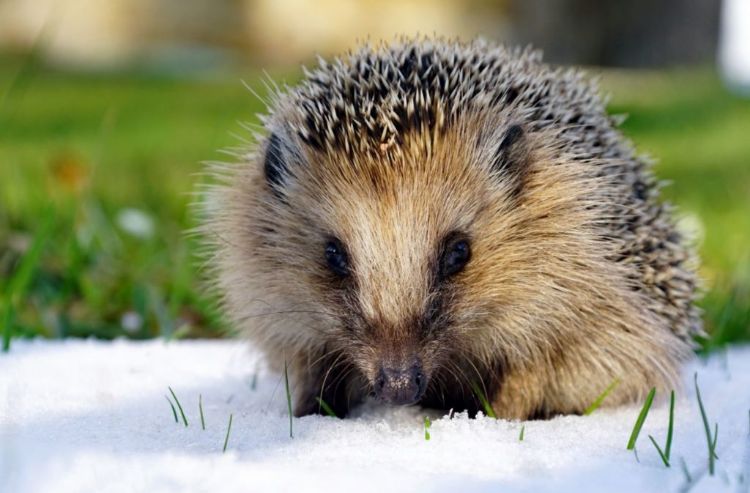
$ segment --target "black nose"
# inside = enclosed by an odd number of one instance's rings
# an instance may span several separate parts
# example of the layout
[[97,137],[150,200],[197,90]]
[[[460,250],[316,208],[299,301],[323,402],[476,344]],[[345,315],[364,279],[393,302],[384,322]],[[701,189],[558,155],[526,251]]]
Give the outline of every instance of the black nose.
[[381,367],[374,384],[374,388],[376,397],[391,404],[402,405],[412,404],[418,401],[423,395],[426,385],[426,379],[419,365],[415,365],[405,368],[391,368]]

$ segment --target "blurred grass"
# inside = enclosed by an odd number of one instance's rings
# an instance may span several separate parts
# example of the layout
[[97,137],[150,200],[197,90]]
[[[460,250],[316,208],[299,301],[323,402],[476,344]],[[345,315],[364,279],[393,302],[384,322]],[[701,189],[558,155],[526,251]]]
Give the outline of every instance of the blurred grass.
[[[231,132],[246,135],[237,122],[251,120],[263,105],[241,85],[244,78],[259,94],[265,94],[260,73],[226,74],[202,79],[131,73],[90,74],[70,73],[42,66],[32,57],[0,57],[0,315],[10,313],[8,333],[17,336],[177,337],[186,336],[221,336],[225,329],[200,285],[200,273],[192,256],[196,245],[182,233],[194,224],[186,209],[204,160],[227,159],[216,150],[241,144]],[[717,78],[709,71],[678,71],[661,73],[606,73],[602,86],[613,94],[612,112],[630,114],[623,128],[641,150],[658,158],[658,177],[674,182],[664,191],[692,226],[703,230],[701,249],[708,292],[703,304],[713,345],[750,338],[750,114],[750,101],[738,99],[725,92]],[[13,278],[24,268],[24,292],[11,297]],[[40,237],[44,242],[32,268],[25,267]]]
[[[225,158],[216,150],[240,144],[231,132],[239,132],[238,120],[251,118],[261,105],[242,85],[240,75],[225,78],[183,81],[173,77],[138,74],[74,74],[37,66],[26,59],[0,59],[0,156],[0,294],[3,306],[11,303],[4,284],[18,268],[36,233],[48,219],[54,226],[24,298],[16,302],[12,332],[17,335],[128,337],[143,338],[159,335],[217,336],[223,329],[210,301],[198,287],[198,273],[192,253],[196,245],[182,233],[192,225],[187,209],[202,161]],[[126,222],[152,222],[153,233],[131,231]]]

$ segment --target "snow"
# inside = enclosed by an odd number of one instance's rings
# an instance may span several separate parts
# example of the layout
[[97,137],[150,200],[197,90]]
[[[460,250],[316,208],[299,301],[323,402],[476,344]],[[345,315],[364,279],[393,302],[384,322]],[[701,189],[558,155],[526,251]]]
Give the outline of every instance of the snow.
[[[357,410],[355,417],[345,420],[316,416],[293,420],[294,438],[290,438],[283,377],[266,369],[259,354],[240,341],[112,342],[68,340],[15,342],[9,354],[0,355],[0,492],[122,492],[389,491],[680,491],[750,491],[750,347],[735,347],[706,361],[695,361],[684,370],[684,387],[677,402],[671,468],[665,468],[647,437],[650,433],[663,446],[668,422],[668,405],[662,398],[649,413],[637,445],[639,462],[625,446],[641,406],[599,410],[590,416],[572,416],[522,423],[457,415],[452,419],[418,408],[389,408],[369,403]],[[720,423],[715,476],[708,475],[706,437],[692,386],[696,371],[709,420]],[[190,425],[176,424],[167,400],[168,386],[175,390]],[[433,418],[430,441],[424,439],[423,416]],[[230,412],[234,417],[226,453],[222,452]],[[207,429],[201,430],[198,406],[201,395]],[[680,461],[685,461],[693,483],[688,483]],[[518,441],[521,425],[525,426],[524,441]]]

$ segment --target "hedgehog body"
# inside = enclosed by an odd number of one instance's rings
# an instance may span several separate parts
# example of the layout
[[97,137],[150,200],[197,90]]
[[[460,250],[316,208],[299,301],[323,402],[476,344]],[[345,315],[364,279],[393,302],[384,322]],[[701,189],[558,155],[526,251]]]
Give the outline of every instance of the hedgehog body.
[[498,416],[521,419],[582,412],[613,380],[620,382],[606,401],[610,406],[643,398],[651,387],[668,390],[678,385],[680,364],[691,355],[691,338],[701,331],[693,260],[659,195],[649,164],[618,131],[595,87],[579,71],[546,66],[537,52],[499,47],[479,41],[468,44],[426,39],[365,48],[307,71],[300,85],[277,92],[263,121],[267,133],[242,164],[224,172],[225,182],[213,191],[205,227],[218,287],[231,322],[264,350],[273,366],[290,368],[298,415],[320,412],[320,398],[342,415],[370,394],[389,402],[477,412],[481,407],[480,393],[486,395]]

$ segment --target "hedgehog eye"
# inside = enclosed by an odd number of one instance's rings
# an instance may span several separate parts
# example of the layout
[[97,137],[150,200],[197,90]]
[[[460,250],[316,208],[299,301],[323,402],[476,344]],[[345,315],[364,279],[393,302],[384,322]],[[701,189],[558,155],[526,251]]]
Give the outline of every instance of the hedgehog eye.
[[456,274],[462,270],[469,261],[471,257],[471,251],[469,243],[466,239],[457,238],[447,242],[446,247],[442,256],[440,266],[440,277],[444,279]]
[[341,277],[346,277],[349,273],[349,266],[348,257],[343,247],[339,241],[335,239],[328,241],[325,250],[325,258],[328,266],[332,272]]

